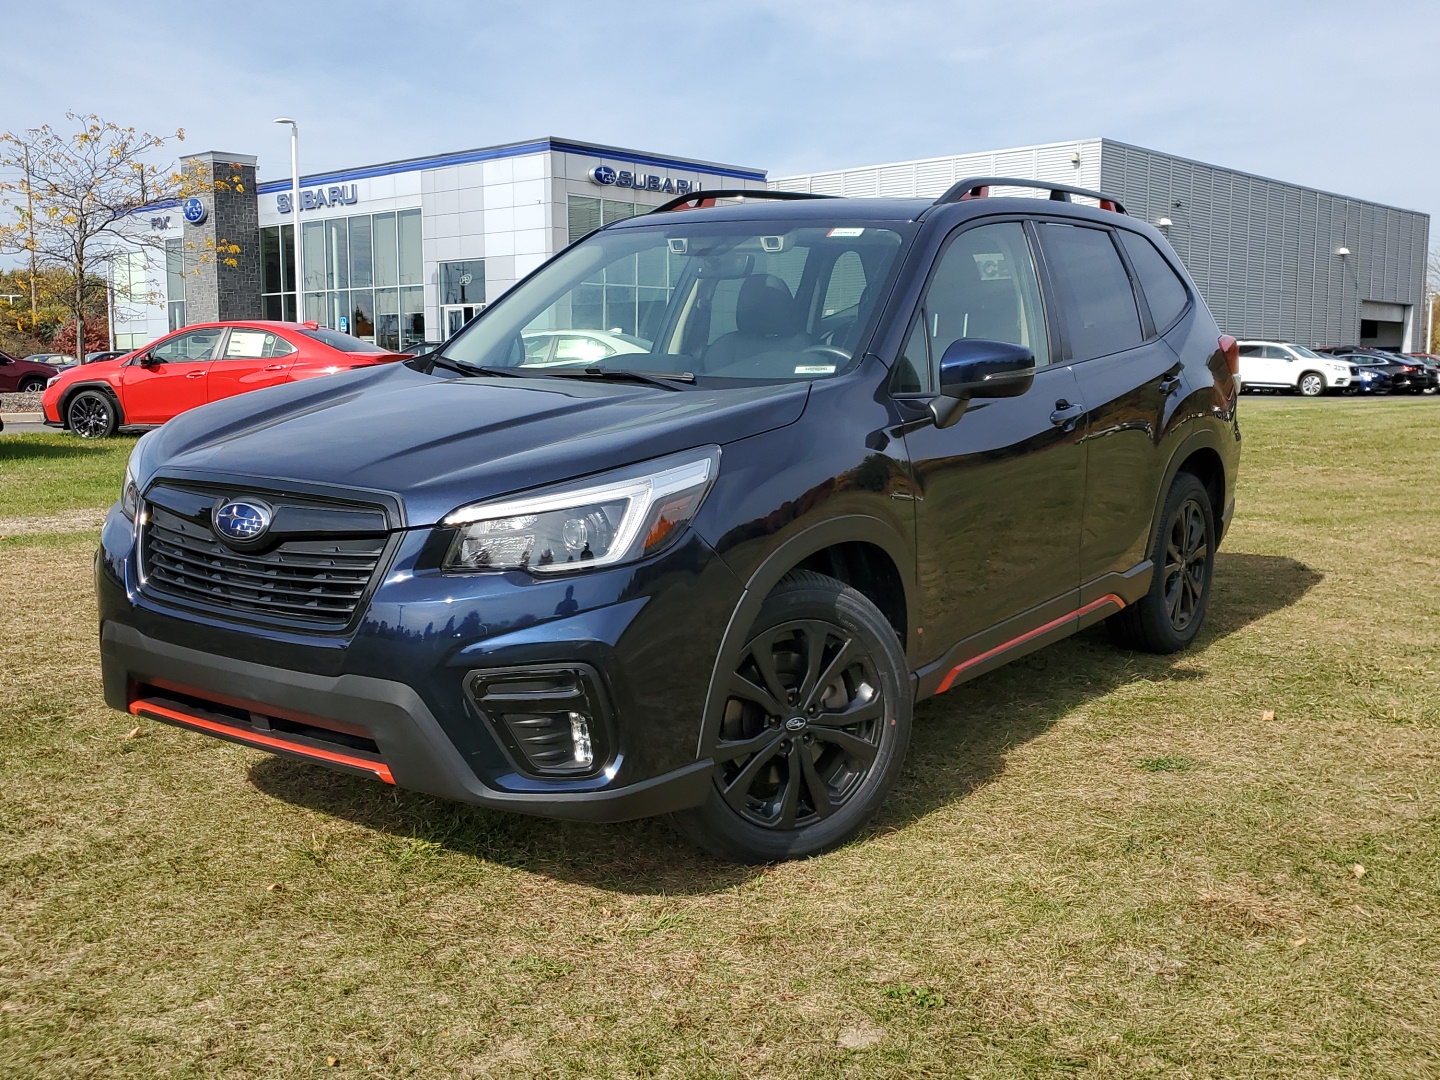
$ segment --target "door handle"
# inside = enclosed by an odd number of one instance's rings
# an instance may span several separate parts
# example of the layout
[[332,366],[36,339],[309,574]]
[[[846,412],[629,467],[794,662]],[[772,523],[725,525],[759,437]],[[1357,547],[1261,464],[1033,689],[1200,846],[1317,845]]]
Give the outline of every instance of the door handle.
[[203,378],[206,372],[202,370],[200,371],[196,371],[188,372],[185,377],[191,379]]
[[1167,396],[1175,392],[1180,386],[1182,381],[1179,375],[1168,375],[1161,379],[1158,385],[1158,390],[1162,396]]
[[1052,424],[1067,431],[1073,430],[1076,422],[1086,411],[1083,405],[1072,404],[1063,398],[1056,402],[1055,411],[1051,412],[1050,420]]
[[265,367],[265,371],[277,371],[284,370],[287,365],[281,364],[273,364]]

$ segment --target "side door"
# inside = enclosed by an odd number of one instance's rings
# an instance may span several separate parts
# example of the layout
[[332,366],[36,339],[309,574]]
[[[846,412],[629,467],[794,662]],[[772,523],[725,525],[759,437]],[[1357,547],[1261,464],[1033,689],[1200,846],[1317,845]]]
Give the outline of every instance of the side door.
[[206,403],[206,379],[217,348],[225,334],[225,327],[208,327],[177,332],[136,355],[136,359],[124,367],[120,380],[120,396],[126,422],[136,424],[159,424],[182,412]]
[[208,402],[287,381],[290,369],[296,358],[297,348],[274,331],[247,327],[232,327],[219,354],[211,365],[206,381]]
[[[1079,580],[1079,544],[1084,484],[1083,406],[1071,367],[1055,361],[1053,322],[1047,321],[1029,229],[1018,219],[963,226],[941,247],[891,385],[898,397],[910,392],[923,401],[938,384],[938,361],[952,342],[967,337],[1024,345],[1035,354],[1038,369],[1028,390],[1015,398],[973,399],[956,421],[944,427],[924,421],[909,425],[905,437],[916,484],[917,571],[927,660],[943,658],[948,668],[978,662],[981,656],[1076,610]],[[940,689],[948,688],[953,673],[942,680]]]
[[[1086,495],[1080,557],[1082,586],[1087,586],[1082,603],[1108,594],[1117,583],[1107,575],[1126,575],[1147,560],[1151,526],[1166,465],[1159,447],[1168,417],[1183,393],[1182,364],[1152,321],[1143,293],[1136,286],[1134,265],[1145,265],[1147,277],[1157,280],[1162,272],[1175,279],[1158,250],[1144,236],[1085,223],[1049,221],[1038,224],[1043,253],[1064,315],[1066,347],[1089,412]],[[1185,311],[1194,312],[1186,288],[1176,280],[1180,295],[1165,302],[1163,332],[1175,327]]]

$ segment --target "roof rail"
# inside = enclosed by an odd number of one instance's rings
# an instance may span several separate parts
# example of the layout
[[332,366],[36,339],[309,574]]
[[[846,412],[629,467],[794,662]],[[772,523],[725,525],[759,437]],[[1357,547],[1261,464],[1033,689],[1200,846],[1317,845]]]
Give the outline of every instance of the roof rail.
[[972,177],[957,182],[936,200],[937,205],[988,197],[992,187],[1019,187],[1048,191],[1050,200],[1070,202],[1070,195],[1080,195],[1096,199],[1101,209],[1121,214],[1129,214],[1118,200],[1097,191],[1069,185],[1039,180],[1004,177]]
[[[815,193],[762,189],[730,189],[702,190],[678,196],[655,207],[650,213],[663,213],[681,209],[692,209],[713,206],[716,199],[725,198],[766,199],[778,201],[829,198],[836,197]],[[687,206],[690,202],[695,205]]]

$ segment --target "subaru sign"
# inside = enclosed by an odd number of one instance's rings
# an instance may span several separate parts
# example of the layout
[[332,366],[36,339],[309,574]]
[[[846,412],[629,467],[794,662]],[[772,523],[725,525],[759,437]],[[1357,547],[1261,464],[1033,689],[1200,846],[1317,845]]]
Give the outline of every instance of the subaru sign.
[[[300,202],[301,210],[312,210],[329,206],[352,205],[358,202],[358,186],[353,183],[349,185],[333,185],[300,191]],[[287,214],[292,212],[293,195],[289,192],[277,194],[277,211],[281,214]]]
[[589,172],[589,177],[593,183],[604,186],[610,186],[670,194],[687,194],[701,190],[701,183],[654,174],[644,174],[624,169],[618,170],[606,165],[593,167]]
[[196,196],[185,199],[182,205],[182,212],[186,221],[194,225],[198,225],[204,222],[207,216],[207,210],[202,200]]

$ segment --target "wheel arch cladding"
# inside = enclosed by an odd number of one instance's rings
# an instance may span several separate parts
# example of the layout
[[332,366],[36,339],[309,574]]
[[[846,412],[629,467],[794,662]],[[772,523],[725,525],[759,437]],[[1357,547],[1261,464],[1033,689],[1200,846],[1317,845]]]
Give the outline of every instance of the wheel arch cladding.
[[877,545],[864,541],[847,541],[828,546],[812,553],[792,569],[813,571],[840,581],[864,595],[883,615],[896,632],[903,651],[908,641],[907,603],[904,583],[898,568],[888,552]]
[[118,426],[124,425],[124,413],[118,394],[110,384],[103,382],[78,383],[65,391],[58,405],[59,418],[62,425],[68,428],[68,412],[71,404],[78,395],[86,391],[94,391],[107,397],[114,408]]

